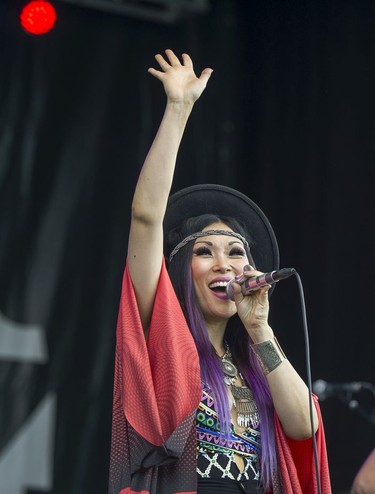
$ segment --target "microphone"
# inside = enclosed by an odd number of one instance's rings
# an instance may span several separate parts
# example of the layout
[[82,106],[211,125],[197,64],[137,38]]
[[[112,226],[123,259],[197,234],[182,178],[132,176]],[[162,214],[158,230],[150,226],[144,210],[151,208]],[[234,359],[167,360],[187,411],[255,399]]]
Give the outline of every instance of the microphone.
[[262,274],[262,275],[251,277],[246,277],[243,275],[234,279],[230,280],[226,287],[226,291],[228,298],[234,301],[234,294],[232,284],[235,282],[241,285],[241,290],[243,295],[247,295],[253,291],[260,289],[264,286],[273,284],[280,280],[288,278],[297,271],[293,268],[283,268],[283,269]]
[[323,380],[319,379],[312,384],[313,391],[322,401],[329,397],[335,397],[340,396],[344,393],[353,393],[361,391],[363,389],[368,389],[369,383],[358,382],[340,383],[329,383]]

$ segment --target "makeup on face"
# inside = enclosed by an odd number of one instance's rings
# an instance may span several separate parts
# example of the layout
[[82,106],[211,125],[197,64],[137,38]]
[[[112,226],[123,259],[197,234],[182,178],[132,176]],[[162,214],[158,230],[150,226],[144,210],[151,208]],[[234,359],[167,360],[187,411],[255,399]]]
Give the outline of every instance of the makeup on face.
[[[226,291],[226,287],[230,280],[243,272],[243,268],[248,262],[246,251],[241,241],[235,238],[224,235],[213,235],[209,237],[202,237],[196,240],[193,250],[192,265],[192,272],[195,290],[197,295],[200,306],[204,314],[214,315],[227,318],[232,316],[236,312],[235,304],[229,300]],[[222,230],[223,226],[227,229],[226,225],[220,224]],[[218,228],[217,224],[214,228]]]

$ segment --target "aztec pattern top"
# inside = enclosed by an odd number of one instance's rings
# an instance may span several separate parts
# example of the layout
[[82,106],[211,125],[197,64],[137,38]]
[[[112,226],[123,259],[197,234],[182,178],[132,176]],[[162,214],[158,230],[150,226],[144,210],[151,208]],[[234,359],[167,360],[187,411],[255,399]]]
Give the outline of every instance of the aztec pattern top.
[[[260,431],[249,427],[244,433],[240,434],[235,431],[233,424],[228,438],[220,434],[217,413],[215,407],[215,402],[207,385],[203,385],[202,396],[196,415],[197,455],[197,471],[198,477],[205,478],[226,478],[239,481],[246,480],[259,480],[260,433]],[[234,454],[240,455],[244,461],[244,469],[240,471],[234,459]]]

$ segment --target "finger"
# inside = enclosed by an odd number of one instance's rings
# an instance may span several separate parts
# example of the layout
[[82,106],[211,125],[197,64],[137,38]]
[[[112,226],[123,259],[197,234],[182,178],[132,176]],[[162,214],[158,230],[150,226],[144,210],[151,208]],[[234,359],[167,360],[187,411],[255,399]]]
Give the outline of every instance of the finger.
[[263,286],[260,290],[260,291],[262,295],[263,296],[267,295],[267,294],[271,287],[271,285],[267,285]]
[[268,300],[268,298],[267,294],[271,287],[271,285],[265,285],[249,293],[253,295],[254,295],[257,300],[257,301],[262,303],[266,300]]
[[183,64],[184,66],[193,68],[193,63],[191,58],[188,54],[184,53],[182,55]]
[[200,80],[204,82],[205,86],[210,78],[213,71],[213,69],[207,68],[203,70],[199,78]]
[[159,71],[153,68],[149,68],[148,70],[148,74],[149,73],[153,76],[160,80],[164,77],[164,72]]
[[238,295],[238,294],[242,293],[240,284],[236,282],[235,282],[231,284],[231,287],[233,291],[234,296]]
[[250,264],[246,264],[245,266],[244,264],[243,271],[245,272],[254,270],[254,269]]
[[250,277],[262,275],[263,273],[257,270],[252,266],[248,264],[249,265],[245,265],[243,269],[243,272],[246,277]]
[[249,274],[253,275],[252,274],[257,271],[255,271],[254,267],[249,264],[248,264],[243,267],[243,273],[247,275]]
[[171,49],[166,49],[165,52],[167,56],[169,61],[172,66],[181,65],[181,64],[178,58]]
[[244,300],[245,297],[243,293],[242,292],[241,287],[239,284],[235,283],[234,282],[231,286],[233,296],[232,300],[237,304],[240,304],[242,300]]
[[168,70],[170,67],[170,65],[164,58],[161,54],[156,54],[155,57],[156,60],[160,66],[164,71]]
[[258,290],[259,292],[259,302],[263,305],[267,305],[269,301],[268,294],[269,291],[271,287],[271,285],[267,285]]

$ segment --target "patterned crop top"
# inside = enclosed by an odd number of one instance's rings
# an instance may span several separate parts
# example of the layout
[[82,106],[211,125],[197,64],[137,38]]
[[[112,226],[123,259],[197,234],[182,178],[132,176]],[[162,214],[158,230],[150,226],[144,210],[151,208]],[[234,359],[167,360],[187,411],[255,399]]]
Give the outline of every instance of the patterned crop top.
[[[217,414],[215,407],[215,403],[210,390],[207,385],[203,385],[202,396],[196,415],[197,455],[197,476],[203,478],[227,478],[238,481],[249,480],[259,480],[260,435],[260,431],[249,427],[244,433],[237,433],[232,423],[229,439],[220,435]],[[240,455],[244,461],[244,468],[241,473],[234,459],[234,454]]]

